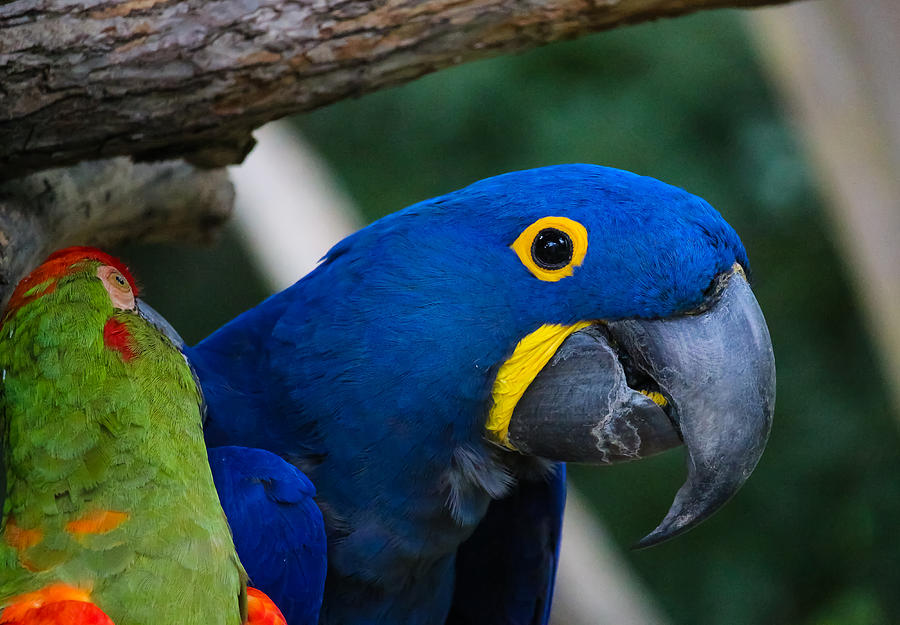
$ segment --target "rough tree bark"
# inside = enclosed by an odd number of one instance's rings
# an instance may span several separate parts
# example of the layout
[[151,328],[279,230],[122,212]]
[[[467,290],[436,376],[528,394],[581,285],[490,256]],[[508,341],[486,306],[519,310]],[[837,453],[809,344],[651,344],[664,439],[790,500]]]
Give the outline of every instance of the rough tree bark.
[[215,234],[231,213],[233,202],[233,189],[224,170],[198,170],[182,161],[170,161],[153,164],[133,164],[127,156],[95,162],[87,162],[71,167],[48,170],[0,185],[0,310],[4,306],[13,288],[22,277],[54,249],[74,244],[109,246],[135,240],[152,241],[171,240],[204,241]]
[[213,166],[239,161],[252,145],[251,130],[267,121],[390,85],[401,83],[448,65],[515,51],[624,24],[714,7],[771,4],[783,0],[0,0],[0,178],[14,178],[43,168],[123,154],[149,159],[187,155],[195,163]]
[[[224,170],[200,171],[180,160],[137,166],[123,154],[147,161],[183,157],[210,168],[240,161],[252,145],[251,131],[267,121],[412,79],[445,66],[515,51],[624,24],[710,8],[781,3],[790,0],[0,0],[0,180],[19,179],[0,184],[0,305],[21,276],[52,249],[69,244],[111,245],[128,240],[206,238],[230,213],[234,195]],[[37,173],[88,159],[108,159]]]

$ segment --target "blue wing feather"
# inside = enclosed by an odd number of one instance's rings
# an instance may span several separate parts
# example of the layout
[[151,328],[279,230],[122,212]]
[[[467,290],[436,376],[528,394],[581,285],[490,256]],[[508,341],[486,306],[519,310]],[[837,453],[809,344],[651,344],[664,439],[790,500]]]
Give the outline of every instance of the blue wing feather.
[[486,515],[474,533],[458,550],[456,564],[456,583],[452,607],[445,625],[544,625],[548,622],[557,566],[566,489],[564,464],[559,464],[558,469],[547,479],[522,480],[509,496],[491,503]]
[[322,601],[326,569],[326,538],[322,514],[314,500],[315,488],[302,472],[276,455],[263,450],[239,447],[219,447],[209,449],[209,459],[220,500],[231,527],[238,553],[249,575],[251,585],[265,592],[279,607],[290,625],[313,625],[317,622]]

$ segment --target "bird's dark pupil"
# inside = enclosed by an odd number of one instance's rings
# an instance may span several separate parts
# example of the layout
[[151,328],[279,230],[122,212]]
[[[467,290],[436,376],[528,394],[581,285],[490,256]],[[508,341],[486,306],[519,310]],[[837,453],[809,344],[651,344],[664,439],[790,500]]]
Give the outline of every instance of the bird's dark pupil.
[[116,276],[115,278],[118,283],[122,285],[126,284],[125,283],[125,281],[123,277],[121,276]]
[[573,247],[571,239],[567,233],[554,228],[545,228],[538,233],[532,244],[532,258],[538,266],[544,269],[559,269],[568,265],[573,256]]

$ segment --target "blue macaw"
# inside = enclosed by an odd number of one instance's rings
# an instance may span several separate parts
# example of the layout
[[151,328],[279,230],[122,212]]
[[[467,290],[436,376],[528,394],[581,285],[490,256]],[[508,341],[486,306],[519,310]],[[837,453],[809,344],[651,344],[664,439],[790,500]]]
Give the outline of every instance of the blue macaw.
[[[766,325],[746,280],[747,255],[735,231],[702,199],[651,178],[593,165],[564,165],[500,175],[387,216],[338,243],[311,274],[238,317],[185,353],[201,381],[208,407],[207,445],[264,448],[302,471],[315,486],[327,533],[327,573],[318,622],[330,624],[546,624],[557,563],[565,487],[564,462],[610,463],[638,458],[685,443],[689,474],[662,523],[640,543],[648,546],[691,528],[720,507],[746,481],[766,445],[774,402],[774,362]],[[291,501],[276,481],[252,506],[228,506],[235,487],[219,488],[243,560],[254,583],[284,606],[279,594],[260,579],[282,560],[292,576],[299,562],[287,562],[294,535],[277,524],[303,523],[294,510],[277,517],[263,534],[259,517]],[[230,459],[214,465],[219,485],[245,470],[241,453],[231,448]]]

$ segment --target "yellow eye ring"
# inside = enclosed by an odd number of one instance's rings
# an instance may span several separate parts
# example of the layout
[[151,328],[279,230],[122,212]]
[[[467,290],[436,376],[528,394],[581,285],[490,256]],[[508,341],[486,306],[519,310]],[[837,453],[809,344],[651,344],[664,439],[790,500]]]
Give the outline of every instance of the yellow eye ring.
[[539,280],[555,282],[573,274],[574,268],[581,265],[586,255],[588,244],[587,232],[584,226],[578,222],[565,217],[549,216],[535,221],[520,234],[510,247],[515,251],[523,265]]

